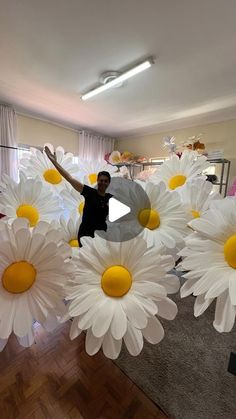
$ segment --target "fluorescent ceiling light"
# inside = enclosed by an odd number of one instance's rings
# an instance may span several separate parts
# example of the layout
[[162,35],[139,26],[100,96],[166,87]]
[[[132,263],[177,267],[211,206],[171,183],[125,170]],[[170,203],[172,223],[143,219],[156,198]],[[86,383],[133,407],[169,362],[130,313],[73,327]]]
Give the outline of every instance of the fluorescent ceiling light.
[[123,73],[119,76],[103,85],[100,86],[89,91],[81,96],[81,100],[86,100],[92,97],[109,89],[118,85],[128,79],[145,70],[151,67],[151,66],[154,62],[152,58],[150,58],[139,64],[127,71]]

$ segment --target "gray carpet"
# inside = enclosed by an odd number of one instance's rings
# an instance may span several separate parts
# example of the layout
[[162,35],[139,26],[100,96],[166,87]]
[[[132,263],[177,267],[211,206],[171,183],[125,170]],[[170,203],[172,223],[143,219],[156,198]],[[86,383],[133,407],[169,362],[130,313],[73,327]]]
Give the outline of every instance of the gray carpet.
[[178,296],[173,296],[179,308],[178,315],[174,321],[162,321],[166,334],[162,342],[155,346],[146,343],[140,357],[134,358],[124,349],[116,363],[155,403],[163,409],[170,418],[177,419],[236,419],[236,376],[227,372],[230,351],[236,352],[236,328],[229,334],[220,334],[213,329],[212,322],[214,315],[214,305],[207,310],[199,319],[194,318],[193,311],[194,297],[190,296],[182,300]]

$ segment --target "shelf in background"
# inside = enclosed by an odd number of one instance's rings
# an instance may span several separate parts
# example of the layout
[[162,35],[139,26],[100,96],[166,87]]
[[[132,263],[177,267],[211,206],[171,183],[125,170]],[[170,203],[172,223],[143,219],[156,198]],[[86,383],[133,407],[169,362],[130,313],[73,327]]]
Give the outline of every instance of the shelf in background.
[[[211,164],[220,164],[221,166],[221,172],[219,176],[218,177],[219,181],[215,182],[212,182],[213,185],[219,186],[219,191],[224,197],[226,196],[228,187],[230,170],[230,164],[231,164],[230,160],[222,158],[220,159],[213,159],[207,158],[207,162],[209,162],[209,166]],[[134,177],[134,169],[136,168],[140,168],[140,170],[145,170],[145,168],[150,167],[156,167],[161,165],[164,163],[161,161],[142,161],[144,162],[134,163],[127,163],[129,162],[124,163],[116,164],[117,167],[126,166],[129,171],[130,177],[133,181]],[[223,183],[223,179],[225,180]]]

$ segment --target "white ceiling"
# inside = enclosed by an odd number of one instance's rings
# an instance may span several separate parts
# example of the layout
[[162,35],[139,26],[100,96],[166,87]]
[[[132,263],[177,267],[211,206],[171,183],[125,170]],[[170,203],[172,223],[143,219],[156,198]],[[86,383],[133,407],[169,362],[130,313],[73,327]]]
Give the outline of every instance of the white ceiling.
[[[236,0],[66,0],[0,0],[0,102],[13,103],[18,111],[42,117],[74,127],[86,127],[107,134],[116,136],[139,135],[236,117]],[[120,70],[150,55],[157,56],[156,63],[152,68],[133,78],[122,88],[110,90],[86,102],[80,101],[80,94],[95,84],[102,72],[109,70]]]

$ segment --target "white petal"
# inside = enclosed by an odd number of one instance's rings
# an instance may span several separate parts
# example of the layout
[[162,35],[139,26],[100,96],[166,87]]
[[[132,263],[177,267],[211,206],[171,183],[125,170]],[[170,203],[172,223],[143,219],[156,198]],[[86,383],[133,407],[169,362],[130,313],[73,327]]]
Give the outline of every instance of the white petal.
[[143,339],[142,332],[134,327],[131,326],[129,322],[126,334],[124,336],[124,341],[127,348],[129,352],[132,356],[138,356],[141,351],[143,347]]
[[86,334],[85,347],[87,353],[92,356],[98,352],[102,344],[103,340],[103,336],[99,338],[95,337],[92,332],[91,329],[89,329]]
[[34,287],[33,293],[32,293],[30,289],[29,294],[32,294],[32,295],[29,296],[29,304],[32,310],[33,307],[34,313],[34,319],[38,321],[41,324],[45,321],[48,314],[48,307],[52,306],[51,301],[51,299],[46,296],[44,292],[42,294],[42,291],[36,287]]
[[80,315],[84,313],[90,309],[98,300],[100,296],[98,291],[99,290],[95,289],[93,290],[89,290],[86,294],[82,295],[80,299],[76,299],[71,303],[69,308],[69,312],[72,317]]
[[36,252],[34,256],[32,259],[32,263],[36,265],[36,266],[39,265],[49,263],[51,262],[52,256],[54,256],[57,252],[57,247],[56,243],[50,242],[49,243],[45,245],[42,249],[43,250],[39,250],[37,254]]
[[14,232],[14,234],[16,234],[18,230],[22,229],[23,228],[28,228],[29,226],[29,221],[27,219],[23,218],[17,218],[17,220],[16,218],[12,224],[12,228]]
[[161,265],[163,269],[167,272],[174,268],[175,264],[174,259],[172,256],[166,255],[164,256],[162,256],[161,261]]
[[26,348],[32,346],[35,340],[34,333],[34,331],[32,327],[31,329],[26,336],[21,337],[17,337],[17,339],[20,345]]
[[204,274],[195,285],[194,288],[193,294],[196,296],[207,292],[212,286],[214,286],[219,276],[219,272],[216,272],[216,270],[211,268],[206,272]]
[[133,296],[125,296],[127,297],[122,299],[122,306],[130,322],[133,326],[138,328],[141,329],[147,326],[147,315],[144,310],[132,297]]
[[214,298],[219,296],[221,294],[227,289],[229,288],[229,282],[228,278],[223,278],[219,280],[216,280],[215,284],[210,287],[205,296],[206,299],[210,298]]
[[148,324],[146,328],[142,330],[144,338],[150,343],[152,344],[156,344],[160,342],[163,339],[164,335],[164,330],[159,320],[155,317],[150,317],[148,320]]
[[102,309],[102,307],[105,303],[106,300],[103,300],[103,301],[93,305],[85,314],[83,314],[80,316],[79,317],[78,325],[80,329],[85,330],[91,327],[93,323],[94,318],[95,318],[98,311],[98,310]]
[[141,238],[137,239],[139,240],[136,239],[133,245],[130,241],[124,242],[123,242],[121,246],[121,264],[123,264],[132,272],[135,267],[139,262],[144,255],[146,250],[147,250],[147,245],[146,241]]
[[153,316],[157,314],[157,307],[154,301],[153,301],[149,298],[144,297],[141,295],[137,293],[136,293],[132,295],[133,300],[135,297],[135,300],[145,311],[148,316]]
[[222,295],[217,298],[215,313],[215,319],[213,323],[213,325],[217,331],[221,333],[224,332],[229,332],[232,330],[235,320],[235,315],[236,313],[235,308],[236,307],[231,304],[229,294],[228,296],[228,291],[225,291]]
[[205,295],[201,295],[197,297],[194,304],[194,316],[197,317],[204,313],[205,311],[209,306],[214,299],[205,299]]
[[10,242],[7,242],[5,241],[0,243],[0,249],[1,259],[5,265],[7,265],[14,262],[15,261],[15,257],[13,249]]
[[18,256],[19,260],[23,260],[27,259],[28,249],[30,245],[31,235],[29,230],[24,228],[24,229],[19,229],[15,235],[15,236],[17,247]]
[[118,340],[122,338],[126,332],[127,328],[127,320],[126,315],[120,303],[116,304],[114,315],[112,320],[110,329],[112,334],[114,338]]
[[34,296],[33,297],[29,291],[27,298],[28,296],[28,302],[32,316],[38,323],[43,324],[44,320],[45,322],[45,317],[47,314],[47,310],[45,310],[45,314],[44,315],[44,311],[41,310],[41,306],[39,304],[37,300]]
[[121,348],[122,343],[122,339],[118,340],[114,339],[109,332],[104,336],[103,346],[102,344],[102,346],[104,355],[110,359],[117,359],[117,358],[119,355]]
[[167,274],[163,279],[158,281],[159,284],[165,287],[167,294],[173,294],[179,291],[180,285],[180,281],[178,276],[170,274]]
[[43,246],[45,241],[45,237],[41,234],[33,234],[31,241],[30,250],[29,248],[28,255],[28,260],[33,260],[34,256],[37,255],[40,250]]
[[232,306],[233,305],[236,305],[236,280],[235,273],[233,273],[233,275],[229,280],[229,293],[231,301]]
[[70,334],[69,335],[71,340],[75,339],[77,337],[81,334],[82,330],[78,327],[78,318],[74,318],[72,322],[70,330]]
[[32,314],[29,307],[27,299],[27,293],[22,293],[24,294],[18,295],[17,294],[15,302],[16,306],[16,314],[14,318],[13,328],[14,332],[18,337],[22,337],[28,334],[31,329],[33,323],[33,319]]
[[181,298],[184,298],[188,296],[193,293],[193,290],[195,285],[198,280],[198,279],[193,278],[186,281],[181,288],[180,291]]
[[146,281],[139,282],[134,281],[132,285],[132,290],[133,290],[137,291],[145,296],[149,297],[153,299],[157,298],[164,297],[167,295],[166,290],[163,286],[158,283],[154,283]]
[[14,323],[16,305],[13,298],[12,304],[7,306],[7,311],[6,311],[4,316],[1,318],[0,325],[0,338],[4,339],[8,339],[8,338],[11,333],[13,329],[13,321]]
[[160,239],[163,245],[167,247],[168,248],[172,249],[176,247],[176,240],[165,231],[163,230],[162,232],[160,229]]
[[176,317],[178,310],[177,306],[174,301],[166,297],[167,298],[165,298],[161,300],[156,303],[158,310],[158,316],[160,316],[168,320],[172,320]]
[[116,304],[112,299],[107,299],[107,300],[100,310],[98,311],[97,316],[92,327],[92,331],[94,335],[98,338],[102,336],[106,333],[110,326],[113,317]]

